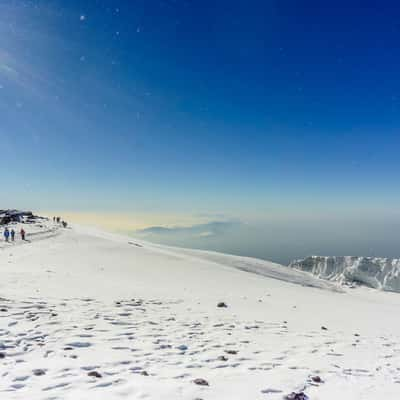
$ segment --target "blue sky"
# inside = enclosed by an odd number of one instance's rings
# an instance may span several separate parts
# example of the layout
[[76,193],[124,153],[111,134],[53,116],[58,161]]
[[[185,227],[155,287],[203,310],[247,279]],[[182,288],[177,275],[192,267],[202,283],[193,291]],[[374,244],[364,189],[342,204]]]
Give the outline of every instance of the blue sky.
[[77,212],[115,212],[180,215],[223,214],[228,218],[249,219],[322,216],[342,218],[363,211],[366,216],[377,219],[382,215],[398,215],[400,195],[399,185],[400,71],[400,10],[397,3],[354,2],[274,1],[92,1],[5,1],[0,2],[0,130],[4,184],[8,192],[3,198],[4,206]]

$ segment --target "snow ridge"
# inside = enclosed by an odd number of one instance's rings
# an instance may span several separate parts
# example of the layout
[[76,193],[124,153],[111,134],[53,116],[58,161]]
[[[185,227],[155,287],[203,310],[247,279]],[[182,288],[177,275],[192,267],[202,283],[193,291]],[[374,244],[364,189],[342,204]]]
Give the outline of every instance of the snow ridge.
[[290,263],[289,267],[299,270],[311,273],[322,279],[339,282],[343,284],[352,283],[357,283],[380,290],[389,291],[400,292],[400,259],[369,257],[344,256],[340,257],[329,256],[311,256],[304,259],[296,260]]

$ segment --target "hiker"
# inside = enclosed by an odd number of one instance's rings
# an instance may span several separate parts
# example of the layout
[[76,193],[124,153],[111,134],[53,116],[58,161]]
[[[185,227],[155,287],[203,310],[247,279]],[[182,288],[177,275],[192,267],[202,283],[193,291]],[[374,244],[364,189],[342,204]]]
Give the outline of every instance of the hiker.
[[22,227],[21,229],[20,234],[21,235],[21,239],[24,240],[25,240],[25,231]]
[[10,233],[7,227],[6,227],[4,231],[4,237],[6,242],[10,241],[9,240]]
[[13,229],[12,228],[10,234],[11,232],[11,240],[14,241],[15,241],[15,230]]

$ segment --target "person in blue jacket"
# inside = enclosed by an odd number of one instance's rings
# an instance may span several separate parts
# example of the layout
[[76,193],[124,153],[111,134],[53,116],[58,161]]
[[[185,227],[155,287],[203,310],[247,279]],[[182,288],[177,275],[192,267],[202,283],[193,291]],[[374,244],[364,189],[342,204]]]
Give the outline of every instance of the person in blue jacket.
[[7,227],[6,227],[4,231],[4,237],[6,242],[10,241],[9,240],[10,233]]

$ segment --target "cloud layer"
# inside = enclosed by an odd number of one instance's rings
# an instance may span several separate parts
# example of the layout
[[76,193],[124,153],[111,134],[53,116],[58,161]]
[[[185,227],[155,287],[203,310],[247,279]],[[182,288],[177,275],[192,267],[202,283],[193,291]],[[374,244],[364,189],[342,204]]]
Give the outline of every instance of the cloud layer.
[[173,227],[155,226],[135,231],[135,233],[141,236],[150,238],[156,236],[173,237],[178,240],[180,236],[182,239],[193,238],[208,238],[222,235],[230,231],[240,225],[240,222],[236,221],[211,221],[211,222],[199,224],[195,224],[190,226],[177,226]]

